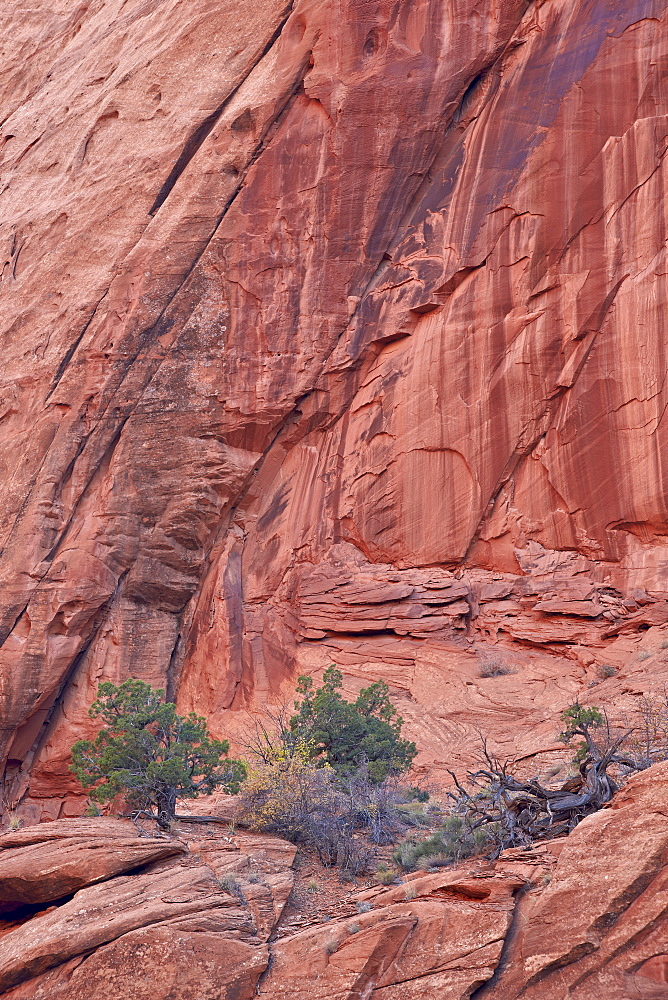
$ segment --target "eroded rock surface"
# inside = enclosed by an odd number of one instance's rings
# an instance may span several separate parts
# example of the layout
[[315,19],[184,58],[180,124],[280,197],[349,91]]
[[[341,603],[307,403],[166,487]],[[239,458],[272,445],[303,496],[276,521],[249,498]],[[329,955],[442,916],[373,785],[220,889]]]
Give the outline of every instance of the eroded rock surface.
[[105,819],[96,822],[89,820],[62,820],[6,834],[0,837],[0,907],[5,910],[23,904],[37,904],[60,899],[90,884],[104,881],[114,876],[183,852],[186,848],[178,842],[141,839],[132,823]]
[[275,838],[241,833],[206,834],[179,831],[181,850],[187,841],[188,853],[77,891],[72,899],[18,922],[0,921],[0,990],[14,1000],[250,1000],[254,996],[302,1000],[353,1000],[362,996],[384,1000],[468,1000],[471,996],[501,1000],[634,1000],[668,995],[668,765],[664,762],[632,778],[609,806],[584,820],[568,838],[505,852],[493,865],[480,860],[461,867],[414,874],[388,888],[340,889],[362,911],[342,919],[315,922],[296,931],[280,921],[292,887],[293,846]]
[[567,997],[579,1000],[626,1000],[667,996],[668,884],[668,764],[660,764],[633,778],[607,807],[584,820],[565,841],[547,888],[524,908],[519,920],[520,931],[508,948],[503,973],[480,996],[508,1000],[519,995],[528,1000],[560,1000]]
[[[3,46],[0,217],[0,768],[5,776],[1,808],[28,821],[63,819],[14,833],[0,842],[0,981],[16,1000],[248,1000],[254,995],[409,997],[629,1000],[667,996],[665,766],[635,778],[609,808],[585,821],[563,846],[502,858],[494,871],[441,874],[377,894],[354,932],[342,921],[269,942],[291,888],[291,848],[276,841],[203,839],[199,845],[139,839],[125,824],[72,822],[86,802],[68,768],[72,741],[91,732],[88,710],[101,680],[144,679],[207,717],[214,732],[238,738],[254,712],[291,700],[297,675],[340,665],[348,695],[382,675],[421,751],[417,770],[437,787],[470,762],[481,729],[494,749],[540,771],[563,763],[558,712],[580,697],[630,718],[640,698],[668,683],[668,608],[665,313],[668,306],[665,201],[668,136],[668,15],[664,0],[333,0],[96,0],[86,3],[8,0],[0,13]],[[244,899],[220,887],[238,877]]]
[[[178,840],[150,837],[136,838],[145,849],[145,858],[132,874],[111,875],[102,884],[88,885],[32,916],[23,909],[6,915],[0,925],[0,990],[12,997],[61,1000],[104,1000],[111,997],[133,1000],[225,1000],[250,1000],[269,957],[266,941],[280,917],[293,885],[291,866],[296,850],[284,841],[248,835],[193,835],[192,829]],[[52,858],[33,857],[33,877],[51,878],[54,857],[67,860],[71,847],[67,820],[21,831],[24,837],[47,830]],[[104,837],[105,820],[77,822],[82,839],[89,824],[88,844]],[[116,840],[122,853],[123,843],[111,820],[107,842]],[[87,882],[95,882],[97,877],[93,860]]]

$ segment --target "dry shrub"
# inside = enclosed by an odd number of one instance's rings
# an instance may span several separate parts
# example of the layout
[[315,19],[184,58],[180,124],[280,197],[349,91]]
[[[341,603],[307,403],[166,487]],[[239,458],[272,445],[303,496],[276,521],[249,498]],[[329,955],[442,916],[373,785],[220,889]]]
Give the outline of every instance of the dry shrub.
[[349,779],[340,779],[329,765],[321,765],[311,758],[309,745],[297,742],[292,748],[278,748],[273,760],[252,765],[241,795],[240,819],[253,829],[275,833],[297,843],[302,843],[316,851],[322,864],[355,875],[368,869],[376,853],[365,837],[357,836],[356,830],[364,830],[373,843],[386,843],[394,830],[398,832],[403,828],[393,812],[393,794],[391,789],[371,781],[363,765]]
[[632,730],[627,745],[631,755],[642,767],[649,767],[654,763],[668,759],[668,693],[664,692],[663,696],[650,694],[639,699],[638,707],[632,718],[625,720]]
[[600,664],[597,668],[597,676],[600,680],[604,680],[616,676],[617,672],[617,668],[609,664]]
[[502,654],[497,652],[485,651],[479,655],[480,663],[480,678],[487,678],[508,675],[513,672],[506,662]]

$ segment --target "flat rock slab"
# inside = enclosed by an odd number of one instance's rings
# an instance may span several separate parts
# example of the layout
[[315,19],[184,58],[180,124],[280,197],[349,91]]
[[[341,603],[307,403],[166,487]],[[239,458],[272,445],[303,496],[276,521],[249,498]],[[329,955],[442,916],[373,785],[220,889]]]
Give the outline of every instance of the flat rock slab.
[[58,821],[10,833],[0,839],[0,903],[5,911],[15,905],[38,904],[61,899],[85,887],[150,863],[185,853],[186,847],[178,841],[138,837],[132,824],[119,821],[81,820]]
[[107,840],[122,839],[137,835],[137,830],[132,821],[112,818],[92,818],[78,817],[41,823],[5,833],[0,838],[0,851],[10,848],[21,847],[71,837],[103,838]]

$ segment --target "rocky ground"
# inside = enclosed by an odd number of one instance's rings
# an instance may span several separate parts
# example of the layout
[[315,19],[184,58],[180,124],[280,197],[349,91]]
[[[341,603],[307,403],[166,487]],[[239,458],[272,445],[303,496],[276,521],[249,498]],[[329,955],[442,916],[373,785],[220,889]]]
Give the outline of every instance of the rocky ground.
[[173,834],[140,836],[131,822],[107,819],[62,820],[7,833],[0,839],[0,889],[3,909],[0,942],[0,991],[10,1000],[251,1000],[256,997],[314,1000],[433,1000],[483,1000],[648,1000],[668,997],[668,763],[633,776],[610,805],[583,821],[568,838],[504,852],[494,864],[478,859],[454,869],[412,873],[389,886],[343,883],[283,840],[213,825],[180,824]]

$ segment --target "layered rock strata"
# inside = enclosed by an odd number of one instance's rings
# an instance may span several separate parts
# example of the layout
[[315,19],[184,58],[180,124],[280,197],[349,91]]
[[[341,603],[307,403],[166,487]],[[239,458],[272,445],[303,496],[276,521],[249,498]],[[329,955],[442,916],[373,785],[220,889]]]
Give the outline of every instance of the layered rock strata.
[[[250,1000],[269,958],[266,940],[281,915],[293,883],[290,867],[296,850],[284,841],[247,835],[189,838],[188,848],[183,840],[143,838],[129,822],[106,834],[107,843],[118,843],[114,865],[106,865],[103,882],[93,848],[105,834],[106,821],[63,821],[37,826],[38,835],[47,830],[40,856],[11,834],[0,840],[0,864],[28,867],[34,882],[13,883],[14,908],[5,914],[0,939],[0,990],[3,996],[80,1000],[107,997],[160,998]],[[67,870],[71,878],[54,881],[53,873]]]

